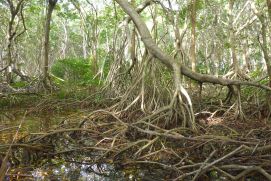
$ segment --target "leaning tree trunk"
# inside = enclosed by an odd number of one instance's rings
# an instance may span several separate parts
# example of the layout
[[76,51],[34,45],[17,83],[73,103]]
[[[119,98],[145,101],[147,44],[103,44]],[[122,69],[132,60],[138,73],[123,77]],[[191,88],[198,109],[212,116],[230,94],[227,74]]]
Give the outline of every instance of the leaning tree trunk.
[[[152,55],[156,57],[161,61],[169,68],[173,71],[174,75],[174,79],[176,91],[178,92],[178,95],[182,94],[186,99],[187,105],[188,103],[189,111],[188,109],[189,119],[187,123],[186,120],[184,126],[189,125],[190,128],[196,129],[193,111],[192,104],[191,100],[188,94],[182,85],[181,80],[181,66],[180,62],[178,62],[173,58],[165,53],[157,46],[148,29],[146,25],[141,19],[139,15],[129,3],[125,0],[115,0],[129,16],[130,16],[134,23],[137,28],[142,40],[146,47]],[[182,100],[180,95],[179,98],[182,106]]]
[[[210,82],[208,83],[218,84],[226,86],[231,86],[236,85],[239,89],[241,85],[246,85],[259,87],[271,91],[270,87],[259,84],[252,82],[236,80],[226,79],[220,78],[213,76],[209,75],[205,75],[192,71],[186,67],[169,55],[159,48],[152,37],[146,25],[139,15],[138,10],[133,8],[132,5],[127,2],[127,0],[115,0],[121,7],[130,17],[133,21],[145,46],[149,51],[150,55],[151,54],[159,60],[166,66],[174,73],[174,79],[176,91],[175,93],[178,93],[178,97],[182,106],[185,105],[187,109],[186,109],[188,114],[190,118],[187,123],[190,127],[195,129],[195,123],[194,116],[191,99],[185,89],[184,89],[180,80],[180,75],[182,74],[188,77],[201,83]],[[182,100],[182,96],[180,96],[181,93],[186,100],[184,103]],[[182,111],[181,116],[185,116]]]
[[[167,67],[171,70],[173,70],[173,67],[176,62],[173,57],[172,57],[161,50],[156,44],[152,38],[150,33],[146,25],[141,19],[138,13],[142,11],[142,8],[133,9],[133,7],[126,1],[128,0],[115,0],[130,17],[133,21],[135,24],[143,42],[150,53],[160,61]],[[242,85],[258,87],[266,90],[271,91],[271,88],[254,82],[235,80],[222,78],[210,75],[202,74],[195,72],[191,71],[190,69],[183,65],[182,64],[180,69],[181,73],[182,74],[192,79],[201,83],[207,83],[218,84],[223,86],[236,85],[240,86]]]
[[49,66],[49,43],[50,29],[50,25],[52,14],[53,11],[57,2],[57,0],[48,0],[48,8],[46,18],[45,26],[45,30],[44,49],[44,59],[43,74],[43,78],[44,84],[47,88],[48,86],[48,82],[46,82],[50,79],[49,76],[48,68]]

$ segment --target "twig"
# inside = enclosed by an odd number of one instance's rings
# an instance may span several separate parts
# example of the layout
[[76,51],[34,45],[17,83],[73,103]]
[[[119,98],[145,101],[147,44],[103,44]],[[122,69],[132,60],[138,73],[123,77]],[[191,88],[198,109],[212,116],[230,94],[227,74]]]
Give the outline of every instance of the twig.
[[2,159],[2,163],[0,169],[0,180],[4,180],[5,175],[8,170],[8,165],[7,165],[9,157],[11,152],[12,146],[15,142],[18,136],[19,132],[20,129],[25,119],[25,117],[27,113],[27,111],[26,111],[23,117],[23,120],[22,118],[18,127],[11,143],[9,146],[9,147],[3,160]]
[[207,163],[213,156],[216,152],[216,150],[214,150],[206,159],[204,162],[198,170],[198,171],[194,177],[193,177],[192,181],[196,181],[196,180],[198,177],[202,172]]

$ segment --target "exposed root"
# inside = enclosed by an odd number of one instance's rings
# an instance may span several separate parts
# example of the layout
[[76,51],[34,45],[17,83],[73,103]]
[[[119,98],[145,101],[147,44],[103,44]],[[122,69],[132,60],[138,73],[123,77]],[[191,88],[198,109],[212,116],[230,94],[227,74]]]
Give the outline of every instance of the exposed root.
[[[171,178],[177,180],[199,180],[206,175],[209,175],[214,172],[221,177],[233,180],[238,180],[252,174],[259,174],[268,181],[270,178],[270,167],[271,135],[269,129],[259,129],[245,132],[227,131],[234,128],[220,127],[219,131],[224,132],[224,136],[212,135],[211,129],[207,127],[206,129],[200,132],[196,132],[191,129],[181,127],[171,128],[166,128],[159,124],[147,120],[153,120],[162,113],[171,108],[172,104],[146,119],[142,118],[130,124],[129,116],[124,117],[122,113],[116,113],[106,110],[98,110],[84,117],[84,120],[80,123],[76,120],[71,119],[70,124],[62,124],[57,128],[46,133],[32,134],[22,139],[17,143],[12,145],[13,152],[20,152],[21,148],[25,152],[36,153],[35,159],[47,157],[63,156],[67,159],[75,158],[78,162],[83,161],[90,163],[112,163],[119,167],[138,166],[143,170],[146,166],[153,167],[153,172],[160,167],[166,175],[171,175]],[[0,149],[5,150],[10,146],[8,145],[2,145]],[[87,158],[77,157],[79,153],[87,156]],[[69,125],[75,125],[77,122],[78,128],[70,128]],[[15,165],[15,159],[11,159]]]

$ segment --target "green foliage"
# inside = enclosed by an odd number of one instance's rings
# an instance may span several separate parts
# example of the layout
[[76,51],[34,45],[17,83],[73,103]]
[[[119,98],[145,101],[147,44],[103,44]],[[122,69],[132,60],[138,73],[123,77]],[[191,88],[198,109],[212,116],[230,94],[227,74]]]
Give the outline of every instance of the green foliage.
[[[258,68],[259,69],[255,69],[255,70],[250,72],[249,75],[253,80],[258,79],[258,78],[263,76],[263,72],[262,69]],[[266,77],[260,80],[259,83],[264,85],[268,84],[269,80],[268,76],[266,76]]]
[[[254,87],[251,87],[247,86],[242,88],[242,95],[246,98],[252,97],[254,96],[260,99],[260,100],[265,101],[266,99],[266,92],[258,89]],[[250,76],[252,80],[256,80],[264,76],[263,75],[262,69],[258,68],[250,72],[249,75]],[[266,77],[265,77],[258,81],[259,84],[264,85],[268,85],[269,81],[269,79],[267,75]]]
[[231,44],[229,42],[225,42],[224,45],[224,46],[226,49],[230,49],[231,48]]
[[10,108],[15,109],[15,108],[31,106],[34,103],[40,101],[40,97],[34,94],[29,94],[23,95],[25,94],[20,95],[21,94],[17,95],[7,95],[6,97],[2,97],[0,100],[0,108],[4,109],[6,108]]
[[256,0],[257,5],[258,5],[262,4],[266,2],[266,0]]
[[[77,58],[67,58],[69,59],[64,59],[56,61],[56,63],[52,65],[51,71],[53,75],[61,79],[62,79],[69,84],[80,85],[96,85],[100,84],[98,79],[94,79],[94,76],[92,72],[93,68],[89,59]],[[60,84],[61,81],[56,82]]]
[[12,87],[16,89],[21,88],[23,88],[27,86],[29,84],[27,82],[23,81],[18,81],[20,82],[15,82],[11,84]]
[[180,9],[179,16],[179,23],[182,27],[184,25],[188,10],[187,7],[184,7]]
[[255,79],[261,76],[262,72],[260,69],[257,69],[251,72],[250,73],[250,77],[254,79]]
[[75,11],[77,10],[72,9],[69,3],[63,3],[62,5],[58,4],[56,5],[55,10],[56,12],[57,10],[57,16],[61,17],[67,20],[67,19],[72,20],[80,19],[79,18],[79,16],[77,12]]
[[57,91],[55,95],[54,95],[56,99],[62,100],[67,99],[72,99],[70,98],[81,100],[87,97],[88,95],[89,97],[89,92],[85,89],[83,89],[79,87],[74,85],[70,85],[66,84],[67,85],[63,85],[58,92]]
[[210,177],[213,178],[220,178],[218,176],[218,172],[214,170],[213,170],[209,172]]
[[40,13],[41,9],[42,10],[40,6],[34,5],[32,6],[30,6],[28,10],[29,12],[35,14],[36,13]]
[[205,62],[199,62],[199,63],[196,68],[197,68],[197,71],[201,73],[206,74],[207,72],[207,68],[205,64],[203,63]]
[[197,1],[196,2],[196,10],[198,10],[196,11],[201,10],[205,8],[205,4],[204,0],[199,0]]

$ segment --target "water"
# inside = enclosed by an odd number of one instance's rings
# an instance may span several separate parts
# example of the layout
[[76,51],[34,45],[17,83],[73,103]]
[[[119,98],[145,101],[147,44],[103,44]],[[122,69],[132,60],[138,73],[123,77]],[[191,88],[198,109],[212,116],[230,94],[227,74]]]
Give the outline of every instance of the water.
[[[34,180],[38,181],[43,180],[66,180],[75,181],[79,180],[86,181],[95,180],[99,181],[120,180],[134,180],[135,174],[127,174],[126,171],[116,171],[113,165],[108,164],[104,164],[77,163],[77,160],[71,160],[68,162],[64,159],[60,157],[56,158],[42,161],[42,163],[36,163],[29,165],[20,163],[19,165],[14,165],[10,167],[6,180]],[[1,147],[11,144],[17,129],[21,122],[23,126],[19,129],[19,133],[16,142],[25,136],[31,133],[36,133],[45,132],[56,127],[65,120],[82,115],[84,113],[76,112],[71,112],[63,114],[53,114],[25,115],[25,111],[19,110],[8,110],[0,112],[0,149],[2,155],[5,155],[5,149],[1,149]],[[9,165],[13,165],[10,162]]]
[[16,132],[17,128],[20,124],[22,121],[22,126],[20,130],[19,131],[19,138],[31,133],[35,133],[48,131],[50,129],[60,123],[64,116],[60,115],[48,115],[32,115],[24,116],[25,112],[24,112],[20,110],[8,110],[10,111],[5,111],[0,113],[0,143],[3,144],[11,143]]
[[32,171],[31,174],[37,181],[40,180],[66,180],[75,181],[79,180],[84,181],[91,181],[95,180],[99,181],[103,181],[118,180],[125,177],[122,173],[115,171],[113,167],[109,165],[105,164],[99,165],[95,164],[91,165],[84,164],[78,165],[73,163],[67,164],[68,163],[55,167],[50,167],[50,169],[43,169],[39,168]]
[[[100,153],[92,151],[88,153],[83,153],[77,152],[73,153],[67,157],[67,155],[57,156],[48,159],[44,158],[39,158],[37,162],[29,154],[25,154],[23,149],[15,149],[18,150],[16,154],[22,154],[18,157],[22,158],[17,165],[13,159],[8,164],[10,167],[5,180],[15,180],[56,181],[125,181],[129,180],[134,181],[140,180],[151,181],[157,181],[168,180],[165,170],[151,167],[146,168],[140,167],[124,168],[117,165],[102,163],[90,163]],[[59,124],[68,124],[70,127],[77,126],[89,112],[83,110],[76,112],[69,112],[54,114],[50,113],[44,114],[27,114],[25,117],[25,111],[21,110],[7,110],[0,112],[0,162],[4,155],[5,155],[8,144],[12,143],[15,134],[18,126],[22,123],[22,126],[17,137],[16,142],[17,143],[27,135],[35,133],[39,133],[46,132],[53,129],[59,129]],[[66,137],[61,138],[57,137],[54,141],[63,142],[67,141],[67,142],[59,151],[74,148],[74,145],[66,140]],[[216,176],[210,176],[210,180],[227,180],[227,178],[215,175]],[[86,138],[86,141],[91,142],[90,138]]]

